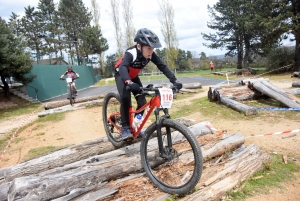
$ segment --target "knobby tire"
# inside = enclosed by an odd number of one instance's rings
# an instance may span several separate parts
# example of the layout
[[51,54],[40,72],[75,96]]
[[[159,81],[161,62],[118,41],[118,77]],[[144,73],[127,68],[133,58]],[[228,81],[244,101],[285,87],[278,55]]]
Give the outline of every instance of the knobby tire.
[[74,103],[73,94],[72,86],[70,83],[69,85],[69,96],[70,104],[72,107]]
[[[191,191],[196,185],[198,183],[202,173],[202,167],[203,165],[201,148],[196,138],[187,127],[171,119],[165,119],[162,124],[162,128],[161,129],[164,149],[168,151],[174,157],[168,160],[168,161],[160,157],[158,146],[156,130],[156,124],[154,123],[149,126],[146,130],[141,143],[140,150],[142,165],[146,173],[152,182],[161,190],[168,193],[182,195]],[[169,131],[171,134],[172,149],[167,148],[167,136],[165,133]]]
[[[105,97],[103,102],[102,113],[103,123],[108,139],[113,145],[115,148],[119,148],[124,146],[126,142],[122,140],[122,133],[118,130],[108,121],[108,117],[112,114],[115,113],[120,112],[120,98],[119,94],[114,93],[112,92],[113,93],[108,93]],[[114,116],[113,120],[118,127],[121,128],[121,118],[120,114],[116,116]]]

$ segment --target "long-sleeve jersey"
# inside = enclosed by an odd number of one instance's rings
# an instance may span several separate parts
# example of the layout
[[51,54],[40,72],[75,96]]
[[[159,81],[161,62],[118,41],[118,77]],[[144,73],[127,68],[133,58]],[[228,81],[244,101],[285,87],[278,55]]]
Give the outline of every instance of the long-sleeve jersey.
[[176,78],[172,72],[161,60],[156,54],[154,51],[151,57],[152,58],[147,59],[142,55],[141,51],[137,49],[137,45],[136,45],[127,49],[124,54],[115,65],[116,71],[118,71],[123,82],[133,79],[138,76],[138,73],[151,61],[155,64],[160,71],[169,79],[172,84],[176,81]]

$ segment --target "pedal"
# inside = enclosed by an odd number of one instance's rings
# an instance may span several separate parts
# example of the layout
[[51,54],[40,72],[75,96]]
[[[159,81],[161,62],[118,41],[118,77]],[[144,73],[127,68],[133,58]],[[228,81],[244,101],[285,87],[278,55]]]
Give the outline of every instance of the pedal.
[[133,140],[133,138],[128,138],[124,140],[127,144],[132,144]]
[[133,139],[131,140],[125,140],[126,144],[129,145],[133,144]]

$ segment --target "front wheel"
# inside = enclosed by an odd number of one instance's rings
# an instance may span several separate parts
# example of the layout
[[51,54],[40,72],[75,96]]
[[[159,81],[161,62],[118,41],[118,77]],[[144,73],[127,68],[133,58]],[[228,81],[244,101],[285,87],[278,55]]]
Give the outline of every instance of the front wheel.
[[73,106],[75,102],[74,97],[73,88],[72,90],[72,86],[73,85],[69,84],[69,95],[70,105]]
[[[113,145],[115,148],[119,148],[123,146],[125,143],[122,138],[122,134],[120,131],[121,125],[120,104],[120,99],[119,94],[113,93],[108,93],[105,97],[103,102],[102,113],[103,123],[108,139]],[[110,119],[111,121],[108,120]]]
[[161,153],[159,153],[156,129],[156,124],[154,123],[149,126],[145,132],[144,137],[141,143],[141,159],[143,168],[150,179],[158,188],[167,193],[182,195],[192,190],[196,185],[198,183],[202,173],[202,168],[203,164],[201,148],[195,137],[187,127],[171,119],[165,119],[162,124],[161,133],[162,131],[162,140],[164,149],[165,157],[162,157]]

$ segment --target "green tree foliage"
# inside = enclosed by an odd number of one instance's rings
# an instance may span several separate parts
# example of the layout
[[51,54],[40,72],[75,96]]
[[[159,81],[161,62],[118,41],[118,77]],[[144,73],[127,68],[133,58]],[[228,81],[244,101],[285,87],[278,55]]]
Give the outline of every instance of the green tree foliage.
[[36,57],[39,61],[41,57],[44,53],[42,50],[43,44],[42,40],[43,36],[43,25],[44,24],[40,23],[39,16],[39,12],[34,9],[36,8],[29,6],[25,8],[25,16],[22,17],[21,22],[21,30],[22,34],[26,37],[28,43],[28,47],[36,53]]
[[20,15],[18,15],[13,12],[12,13],[12,14],[9,19],[9,22],[8,23],[10,27],[11,27],[14,34],[18,36],[21,34],[21,22],[19,18],[18,20],[19,16]]
[[206,60],[207,58],[206,53],[202,52],[200,54],[200,60]]
[[105,72],[103,72],[103,74],[105,78],[110,77],[112,77],[113,76],[114,68],[115,65],[118,57],[117,56],[119,55],[115,54],[110,54],[112,55],[106,56],[106,60],[105,64],[106,62]]
[[192,69],[192,64],[191,59],[192,61],[192,55],[190,51],[187,51],[187,52],[183,50],[179,49],[178,52],[177,59],[176,57],[175,63],[179,71],[189,70]]
[[26,42],[23,37],[13,34],[13,30],[8,25],[5,20],[0,17],[0,75],[3,85],[2,87],[5,93],[7,98],[9,99],[9,86],[5,79],[10,77],[14,77],[14,79],[26,84],[32,81],[35,76],[31,76],[29,77],[25,75],[30,72],[32,68],[32,62],[30,58],[30,53],[25,51],[26,47]]
[[84,30],[90,27],[90,23],[92,19],[92,16],[87,7],[83,4],[82,0],[60,0],[58,8],[58,12],[59,22],[62,27],[64,37],[65,39],[66,47],[67,49],[68,47],[71,58],[72,58],[76,55],[79,62],[82,58],[84,56],[80,54],[79,47],[81,44],[81,39],[83,38],[79,37],[83,34]]
[[82,44],[80,48],[81,50],[81,55],[84,55],[87,59],[89,54],[101,54],[105,51],[108,50],[109,46],[106,39],[102,36],[101,29],[98,27],[100,26],[92,26],[94,27],[87,28],[85,29],[80,37],[81,39],[82,37]]
[[224,48],[229,51],[224,55],[229,56],[237,56],[238,58],[237,69],[242,68],[242,61],[244,61],[244,67],[247,68],[252,54],[266,55],[271,48],[277,45],[277,40],[274,40],[267,44],[263,43],[263,40],[267,33],[271,31],[269,27],[260,22],[267,16],[271,16],[272,12],[272,0],[253,0],[249,1],[231,0],[221,0],[212,7],[208,6],[208,11],[210,14],[211,20],[208,24],[209,28],[216,30],[216,33],[210,34],[202,33],[203,38],[206,40],[211,41],[211,44],[203,44],[211,49]]
[[208,47],[212,49],[225,48],[229,51],[224,55],[233,56],[238,56],[238,63],[237,68],[241,68],[242,57],[243,51],[243,47],[241,41],[241,34],[239,31],[238,27],[242,27],[236,22],[239,11],[238,5],[233,4],[234,0],[233,1],[227,0],[223,0],[216,3],[213,7],[207,6],[210,15],[211,21],[206,25],[211,29],[218,31],[215,33],[201,33],[205,40],[211,41],[211,44],[204,43],[203,45]]
[[[267,59],[267,70],[270,71],[277,69],[280,67],[288,66],[289,64],[293,63],[294,55],[294,53],[293,48],[289,47],[280,47],[273,50],[268,54]],[[282,71],[282,72],[287,70],[287,68],[283,68]],[[279,71],[274,71],[277,72]]]
[[155,49],[155,51],[159,58],[166,64],[167,63],[166,48],[161,49],[163,50],[157,49]]
[[41,27],[41,32],[42,32],[40,36],[42,40],[43,44],[42,49],[42,54],[49,55],[54,53],[57,58],[59,49],[62,57],[62,47],[59,47],[59,43],[57,43],[57,40],[55,40],[58,36],[59,33],[58,28],[59,27],[57,23],[56,22],[57,18],[56,14],[57,14],[54,2],[53,0],[39,0],[38,7],[37,6],[38,11],[38,15],[39,23],[44,26]]
[[273,7],[272,12],[273,10],[272,16],[270,16],[263,21],[262,22],[264,25],[269,27],[273,30],[265,37],[266,44],[267,42],[275,40],[279,38],[287,38],[289,34],[293,37],[290,40],[295,42],[294,57],[294,70],[300,70],[300,4],[299,0],[282,0],[280,1],[274,1],[272,4]]

